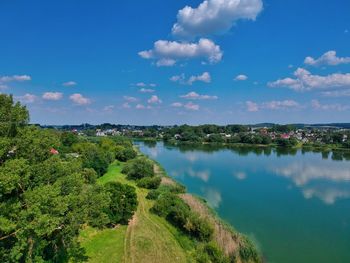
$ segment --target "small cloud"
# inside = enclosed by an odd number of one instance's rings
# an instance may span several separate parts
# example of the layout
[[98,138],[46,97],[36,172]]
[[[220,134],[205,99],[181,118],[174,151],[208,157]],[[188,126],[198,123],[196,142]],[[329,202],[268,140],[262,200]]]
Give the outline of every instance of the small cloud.
[[185,95],[180,96],[181,98],[195,100],[215,100],[219,98],[216,96],[205,95],[201,95],[193,91]]
[[170,105],[173,107],[178,108],[183,106],[183,104],[179,102],[175,102]]
[[188,103],[184,105],[184,108],[188,110],[198,111],[200,107],[198,104],[195,104],[191,102],[188,102]]
[[11,82],[19,82],[30,81],[31,79],[32,78],[28,75],[15,75],[11,76],[6,76],[0,77],[0,83]]
[[69,82],[64,82],[62,85],[66,87],[72,87],[77,85],[78,84],[74,81],[67,81]]
[[152,89],[141,88],[139,91],[139,92],[144,93],[151,93],[156,92],[154,91],[156,90]]
[[246,101],[247,110],[250,112],[255,112],[259,111],[259,108],[257,103],[250,101]]
[[137,104],[136,107],[136,109],[140,109],[139,110],[147,108],[145,106],[141,104]]
[[236,179],[241,180],[243,180],[247,178],[247,176],[245,172],[236,172],[238,173],[233,173],[233,175]]
[[237,76],[236,76],[234,80],[239,81],[244,81],[248,79],[248,76],[244,75],[245,74],[241,74]]
[[103,111],[108,112],[112,112],[115,107],[114,105],[107,105],[109,106],[105,106],[103,109]]
[[126,102],[122,104],[122,108],[127,109],[131,108],[131,105],[127,102]]
[[37,96],[36,96],[32,94],[26,93],[28,94],[24,94],[26,95],[16,97],[16,100],[17,98],[20,102],[25,103],[29,103],[27,104],[33,103],[37,100]]
[[161,104],[162,102],[162,100],[156,95],[155,95],[151,96],[151,97],[148,101],[149,104]]
[[83,96],[82,94],[76,93],[77,94],[73,94],[70,96],[70,100],[74,102],[77,105],[84,106],[82,105],[87,105],[91,104],[91,100],[90,99]]
[[136,102],[140,99],[130,96],[125,96],[123,97],[125,101],[129,102],[133,103],[131,102]]
[[200,81],[198,82],[210,83],[211,81],[211,77],[209,72],[205,72],[200,75],[195,76],[193,75],[187,80],[185,80],[185,74],[177,75],[171,77],[170,80],[173,82],[177,82],[184,85],[191,85],[195,82]]
[[223,54],[219,46],[209,39],[201,38],[198,42],[194,43],[162,40],[159,40],[154,43],[153,49],[149,50],[142,51],[138,53],[141,58],[146,59],[152,59],[157,61],[156,64],[158,66],[172,66],[176,64],[178,60],[197,59],[203,59],[207,60],[210,64],[214,64],[220,62],[222,58]]
[[316,110],[323,110],[328,111],[326,110],[335,111],[345,111],[350,109],[350,106],[340,104],[336,103],[332,104],[322,104],[317,100],[312,100],[311,103],[312,108]]
[[63,93],[57,92],[45,92],[42,96],[43,99],[46,100],[57,101],[63,98]]
[[305,58],[304,63],[307,65],[316,66],[320,66],[325,65],[334,66],[342,64],[349,64],[350,62],[350,57],[337,57],[337,55],[336,51],[332,50],[325,53],[320,57],[316,59],[310,56]]

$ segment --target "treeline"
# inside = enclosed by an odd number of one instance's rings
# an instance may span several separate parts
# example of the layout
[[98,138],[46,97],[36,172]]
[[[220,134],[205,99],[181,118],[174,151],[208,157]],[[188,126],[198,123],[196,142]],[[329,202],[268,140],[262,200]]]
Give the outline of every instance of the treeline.
[[13,98],[0,93],[0,262],[81,262],[86,260],[85,252],[81,247],[78,241],[79,232],[84,224],[99,228],[112,227],[117,224],[127,224],[137,207],[137,196],[134,187],[117,183],[98,184],[97,179],[105,173],[110,163],[117,159],[124,161],[134,158],[136,154],[130,141],[124,138],[103,139],[99,141],[91,141],[81,138],[70,132],[59,132],[28,125],[29,117],[27,109],[19,103],[14,103]]

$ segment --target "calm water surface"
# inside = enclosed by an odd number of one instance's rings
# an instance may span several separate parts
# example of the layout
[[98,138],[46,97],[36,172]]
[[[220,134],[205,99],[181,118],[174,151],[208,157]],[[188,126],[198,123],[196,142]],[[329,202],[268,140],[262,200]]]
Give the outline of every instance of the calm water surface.
[[338,154],[326,154],[297,151],[290,153],[283,153],[267,149],[215,149],[209,146],[199,148],[166,146],[162,142],[153,145],[137,142],[141,151],[159,162],[173,178],[185,185],[189,191],[206,199],[211,207],[215,209],[222,218],[230,223],[239,231],[247,235],[257,243],[269,263],[350,263],[350,165],[349,156]]

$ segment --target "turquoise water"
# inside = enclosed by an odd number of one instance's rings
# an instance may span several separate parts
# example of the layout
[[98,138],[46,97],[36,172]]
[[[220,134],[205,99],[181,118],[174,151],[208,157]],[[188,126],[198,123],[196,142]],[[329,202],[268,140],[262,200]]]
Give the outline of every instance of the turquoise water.
[[350,166],[349,155],[306,152],[299,151],[289,152],[281,152],[269,149],[221,149],[208,146],[199,148],[166,146],[162,143],[151,145],[136,141],[141,151],[157,161],[165,168],[169,175],[186,186],[189,192],[205,198],[211,207],[225,220],[230,223],[239,231],[249,236],[260,248],[267,262],[280,263],[350,263]]

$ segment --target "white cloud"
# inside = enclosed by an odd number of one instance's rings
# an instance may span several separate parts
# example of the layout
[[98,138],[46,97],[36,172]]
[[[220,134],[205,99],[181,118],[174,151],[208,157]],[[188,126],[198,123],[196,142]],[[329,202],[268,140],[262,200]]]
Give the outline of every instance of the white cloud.
[[299,103],[293,100],[284,100],[282,101],[272,101],[263,103],[262,108],[266,109],[275,110],[283,109],[296,108],[300,106]]
[[[169,66],[173,65],[180,59],[190,59],[199,58],[204,59],[211,63],[217,63],[221,61],[223,54],[219,46],[209,39],[202,38],[196,43],[181,42],[173,41],[159,40],[154,43],[153,49],[139,52],[140,56],[145,59],[153,59],[157,60],[157,66]],[[163,63],[170,61],[172,63]]]
[[277,80],[273,82],[269,82],[267,86],[274,87],[286,87],[297,91],[301,91],[317,89],[345,88],[350,88],[350,73],[343,74],[339,73],[332,74],[324,76],[317,75],[313,75],[308,71],[302,68],[298,68],[294,73],[295,78],[286,78]]
[[63,98],[63,94],[59,92],[45,92],[42,96],[43,99],[46,100],[50,100],[57,101]]
[[91,100],[90,99],[83,96],[82,94],[76,93],[77,94],[73,94],[70,96],[70,100],[74,102],[75,104],[79,105],[83,106],[81,105],[86,105],[91,104]]
[[32,78],[28,75],[15,75],[11,76],[4,76],[0,77],[0,83],[13,82],[17,82],[30,81],[31,79]]
[[341,64],[346,64],[350,63],[350,57],[337,57],[336,51],[332,51],[332,50],[325,53],[320,57],[316,59],[310,56],[305,58],[304,63],[308,65],[315,66],[327,65],[334,66]]
[[173,107],[174,107],[178,108],[183,106],[183,104],[179,102],[175,102],[170,105]]
[[26,95],[16,97],[16,100],[17,98],[20,102],[25,103],[33,103],[37,100],[37,96],[36,96],[32,94],[26,93],[28,94],[24,94]]
[[247,110],[250,112],[257,112],[259,109],[258,104],[254,102],[250,101],[246,101]]
[[70,87],[75,86],[78,84],[74,81],[67,81],[69,82],[64,82],[62,85],[66,87]]
[[156,92],[154,91],[156,90],[152,89],[141,88],[139,91],[139,92],[144,93],[151,93]]
[[177,82],[184,85],[192,85],[193,83],[198,81],[206,83],[210,83],[211,81],[211,77],[209,72],[205,72],[200,75],[194,76],[195,75],[191,76],[188,80],[185,80],[185,74],[177,75],[171,77],[170,80],[174,82]]
[[135,85],[138,87],[145,87],[148,85],[144,84],[146,83],[140,82]]
[[188,103],[184,105],[184,108],[188,110],[198,111],[200,107],[198,104],[195,104],[191,102],[188,102]]
[[151,97],[147,102],[150,104],[161,104],[162,102],[162,100],[156,95],[152,95]]
[[122,108],[127,109],[131,108],[131,105],[127,102],[126,102],[122,104]]
[[251,101],[247,101],[246,103],[247,111],[252,112],[256,112],[260,110],[260,109],[275,110],[283,110],[299,108],[300,106],[301,105],[297,102],[293,100],[289,100],[277,101],[273,100],[275,101],[264,102],[259,104]]
[[348,90],[334,91],[325,91],[321,93],[323,96],[328,97],[349,97],[350,95],[350,89],[346,89]]
[[109,106],[105,106],[103,109],[103,111],[108,112],[112,112],[115,107],[114,105],[107,105]]
[[201,95],[193,91],[185,95],[180,96],[181,98],[195,100],[214,100],[219,98],[216,96],[205,95]]
[[141,104],[137,104],[136,107],[136,109],[140,109],[139,110],[147,108],[145,106]]
[[237,81],[244,81],[248,79],[248,76],[247,76],[243,74],[236,76],[235,79]]
[[159,59],[156,63],[157,66],[160,67],[170,67],[175,65],[177,61],[174,59],[160,58],[162,59]]
[[136,102],[140,99],[138,99],[134,97],[129,96],[125,96],[123,97],[125,101],[130,102]]
[[227,32],[234,25],[237,20],[244,19],[255,20],[257,16],[263,9],[263,4],[262,0],[205,0],[196,8],[194,8],[187,6],[180,10],[177,15],[177,22],[173,25],[172,32],[174,36],[189,38],[200,36],[206,36],[211,34]]
[[336,103],[332,104],[322,104],[317,100],[312,100],[311,103],[312,108],[316,110],[326,110],[337,111],[345,111],[350,109],[350,106],[340,104]]

